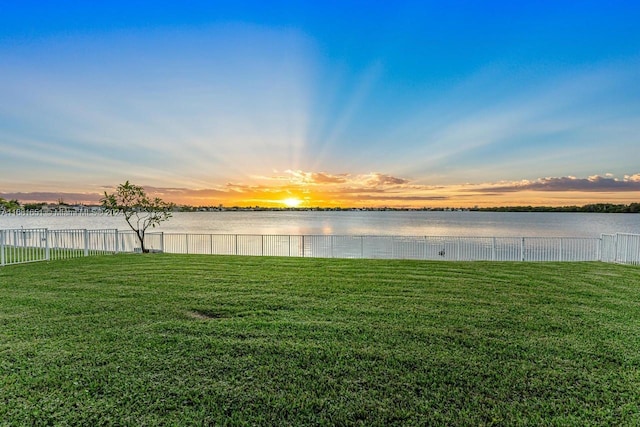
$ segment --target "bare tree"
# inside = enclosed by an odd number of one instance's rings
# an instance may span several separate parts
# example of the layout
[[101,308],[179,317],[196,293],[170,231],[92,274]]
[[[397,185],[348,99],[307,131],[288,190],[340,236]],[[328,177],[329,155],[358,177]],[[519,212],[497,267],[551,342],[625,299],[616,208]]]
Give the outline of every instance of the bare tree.
[[127,181],[125,183],[118,186],[115,193],[111,194],[105,192],[101,202],[104,209],[114,214],[121,212],[124,216],[126,221],[130,227],[136,234],[143,253],[150,252],[145,247],[144,239],[146,230],[150,227],[154,228],[162,222],[168,220],[172,215],[172,210],[175,204],[165,202],[159,198],[152,199],[148,197],[143,187],[132,184]]

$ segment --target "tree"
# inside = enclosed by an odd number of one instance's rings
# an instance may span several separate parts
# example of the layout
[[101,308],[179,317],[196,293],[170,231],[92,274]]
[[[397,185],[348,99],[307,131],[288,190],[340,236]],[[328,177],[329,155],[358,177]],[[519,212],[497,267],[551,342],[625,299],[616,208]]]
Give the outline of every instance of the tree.
[[40,203],[26,203],[23,205],[23,209],[26,211],[35,210],[42,210],[42,208],[47,204],[43,202],[38,202]]
[[13,212],[19,209],[20,209],[20,203],[16,200],[10,200],[8,201],[3,198],[0,198],[0,211]]
[[168,220],[172,215],[173,204],[165,202],[159,198],[152,199],[148,197],[143,187],[132,184],[127,181],[125,183],[118,186],[113,194],[104,193],[104,198],[101,199],[102,207],[113,214],[122,213],[131,229],[135,232],[141,247],[143,253],[150,252],[145,247],[144,239],[146,230],[150,227],[154,228],[162,222]]

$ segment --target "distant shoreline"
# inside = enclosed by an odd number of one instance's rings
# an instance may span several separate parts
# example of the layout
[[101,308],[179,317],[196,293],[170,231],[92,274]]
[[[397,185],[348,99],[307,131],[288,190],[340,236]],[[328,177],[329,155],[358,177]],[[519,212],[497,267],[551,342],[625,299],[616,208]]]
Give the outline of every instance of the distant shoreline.
[[0,216],[39,216],[43,217],[66,216],[114,216],[121,215],[121,213],[107,210],[78,210],[80,211],[72,210],[27,210],[17,209],[12,211],[0,210]]
[[[544,206],[510,206],[482,208],[478,207],[468,208],[431,208],[425,207],[421,208],[365,207],[351,207],[347,208],[337,207],[245,207],[203,206],[199,207],[187,206],[178,206],[174,212],[246,212],[257,211],[280,212],[296,212],[313,211],[324,212],[361,211],[382,212],[386,211],[397,212],[407,211],[412,212],[426,211],[445,212],[487,212],[542,213],[546,212],[555,213],[640,213],[640,203],[632,203],[628,205],[603,203],[599,204],[591,204],[580,206],[564,206],[560,207]],[[9,210],[0,208],[0,216],[6,215],[17,216],[104,216],[121,215],[119,211],[106,210],[99,206],[90,206],[79,205],[75,206],[67,206],[53,209],[49,208],[43,209],[24,209],[20,208]]]

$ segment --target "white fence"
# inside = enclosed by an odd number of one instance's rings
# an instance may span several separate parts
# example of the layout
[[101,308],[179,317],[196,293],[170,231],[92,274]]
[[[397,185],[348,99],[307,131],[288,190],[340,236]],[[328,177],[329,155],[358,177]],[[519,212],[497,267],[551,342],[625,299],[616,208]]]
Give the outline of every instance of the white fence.
[[[485,260],[490,261],[599,261],[632,264],[640,264],[640,235],[630,234],[604,235],[600,238],[541,237],[457,237],[403,236],[347,236],[325,235],[243,235],[148,233],[145,239],[145,246],[154,251],[184,254],[275,256],[337,258],[407,259],[465,261]],[[130,231],[106,230],[76,230],[14,229],[0,231],[0,266],[11,264],[51,260],[120,252],[135,252],[140,250],[135,234]]]
[[72,230],[23,229],[13,229],[9,230],[0,230],[0,266],[23,263],[79,257],[122,252],[133,252],[136,246],[135,235],[131,232],[121,232],[117,230],[88,230],[84,229]]
[[616,233],[618,234],[606,235],[602,235],[602,261],[626,264],[640,265],[640,235],[636,234]]
[[471,261],[476,260],[513,261],[595,261],[601,258],[601,238],[549,238],[543,237],[525,238],[469,237],[388,236],[290,235],[223,235],[201,234],[157,234],[148,236],[151,247],[170,253],[310,257],[333,258],[367,258]]

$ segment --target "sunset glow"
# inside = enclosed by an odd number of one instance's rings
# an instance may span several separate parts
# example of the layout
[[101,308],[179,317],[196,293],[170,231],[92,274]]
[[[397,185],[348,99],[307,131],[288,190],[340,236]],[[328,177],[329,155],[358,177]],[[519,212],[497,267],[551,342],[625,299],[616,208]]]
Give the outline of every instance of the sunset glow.
[[640,92],[636,81],[640,71],[640,3],[464,2],[453,8],[446,2],[371,2],[364,10],[360,2],[280,2],[269,8],[261,2],[165,4],[120,1],[65,4],[55,1],[38,3],[36,14],[28,2],[8,2],[0,15],[0,197],[28,202],[97,203],[102,194],[128,179],[167,201],[196,206],[339,207],[459,207],[517,205],[578,205],[590,203],[630,203],[640,201]]
[[293,208],[301,206],[302,200],[295,198],[288,198],[282,201],[288,207]]

